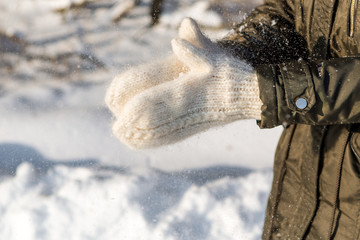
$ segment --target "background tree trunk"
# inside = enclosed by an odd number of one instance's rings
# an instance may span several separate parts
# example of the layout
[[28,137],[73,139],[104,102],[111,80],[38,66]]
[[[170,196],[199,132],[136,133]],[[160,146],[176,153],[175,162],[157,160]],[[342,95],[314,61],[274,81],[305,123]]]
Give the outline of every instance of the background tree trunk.
[[154,0],[152,1],[151,10],[151,16],[152,20],[151,25],[156,25],[159,21],[162,10],[162,8],[163,0]]

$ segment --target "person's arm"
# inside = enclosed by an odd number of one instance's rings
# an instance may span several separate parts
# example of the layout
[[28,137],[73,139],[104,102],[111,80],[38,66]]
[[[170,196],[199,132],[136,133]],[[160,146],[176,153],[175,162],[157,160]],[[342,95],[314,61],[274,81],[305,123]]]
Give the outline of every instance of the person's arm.
[[229,49],[238,57],[245,60],[255,66],[258,78],[260,91],[260,97],[263,103],[261,120],[259,124],[263,129],[283,124],[291,124],[296,123],[318,125],[360,123],[360,58],[338,58],[315,62],[309,61],[306,42],[295,29],[294,10],[294,3],[290,0],[265,0],[263,4],[255,9],[233,32],[219,43],[223,47]]
[[294,13],[295,9],[293,0],[264,0],[264,3],[253,10],[248,17],[233,29],[225,38],[218,42],[222,47],[229,50],[238,57],[245,60],[254,66],[261,64],[273,64],[287,62],[292,60],[296,60],[300,58],[304,59],[308,59],[308,52],[306,42],[295,29],[295,24]]

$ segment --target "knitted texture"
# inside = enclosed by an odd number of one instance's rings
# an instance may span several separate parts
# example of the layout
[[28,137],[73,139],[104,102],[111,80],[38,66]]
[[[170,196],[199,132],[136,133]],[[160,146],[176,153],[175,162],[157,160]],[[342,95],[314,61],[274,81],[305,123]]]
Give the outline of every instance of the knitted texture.
[[241,119],[260,119],[261,103],[256,75],[253,68],[244,62],[227,53],[203,35],[194,21],[190,19],[184,19],[179,31],[179,38],[172,41],[172,47],[174,55],[162,61],[131,69],[116,77],[108,90],[106,101],[109,107],[117,118],[112,130],[119,139],[132,148],[148,148],[176,142],[197,133],[215,126],[223,125]]
[[188,71],[187,67],[181,62],[180,62],[176,56],[172,55],[162,59],[131,68],[116,76],[108,88],[105,98],[105,102],[114,115],[117,116],[120,114],[122,109],[127,102],[136,95],[147,89],[158,85],[167,81],[170,81],[178,77],[180,73]]

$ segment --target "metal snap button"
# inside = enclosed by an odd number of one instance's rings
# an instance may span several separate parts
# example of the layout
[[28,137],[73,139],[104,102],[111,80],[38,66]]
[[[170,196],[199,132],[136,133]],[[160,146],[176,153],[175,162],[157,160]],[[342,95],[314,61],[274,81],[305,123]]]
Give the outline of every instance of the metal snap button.
[[304,98],[299,98],[297,99],[295,104],[297,108],[302,110],[306,108],[308,104],[307,100]]

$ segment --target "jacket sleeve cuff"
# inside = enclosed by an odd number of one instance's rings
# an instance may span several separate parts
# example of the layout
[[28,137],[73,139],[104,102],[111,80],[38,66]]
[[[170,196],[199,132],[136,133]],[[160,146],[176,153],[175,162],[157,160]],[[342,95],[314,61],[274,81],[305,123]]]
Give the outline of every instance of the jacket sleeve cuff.
[[283,124],[293,124],[303,115],[307,113],[315,104],[315,96],[311,73],[307,64],[305,61],[296,61],[277,65],[260,65],[256,67],[257,76],[259,81],[260,97],[263,103],[261,116],[261,120],[257,124],[262,128],[271,128]]
[[281,74],[281,78],[285,89],[285,98],[288,108],[292,111],[293,115],[304,115],[316,104],[316,99],[314,89],[314,85],[312,79],[312,75],[309,67],[306,61],[296,61],[279,65],[279,69]]
[[271,128],[279,125],[278,112],[278,106],[277,97],[276,84],[277,73],[275,65],[258,65],[256,68],[257,78],[258,78],[260,94],[260,98],[263,104],[261,108],[261,120],[257,121],[260,128]]

